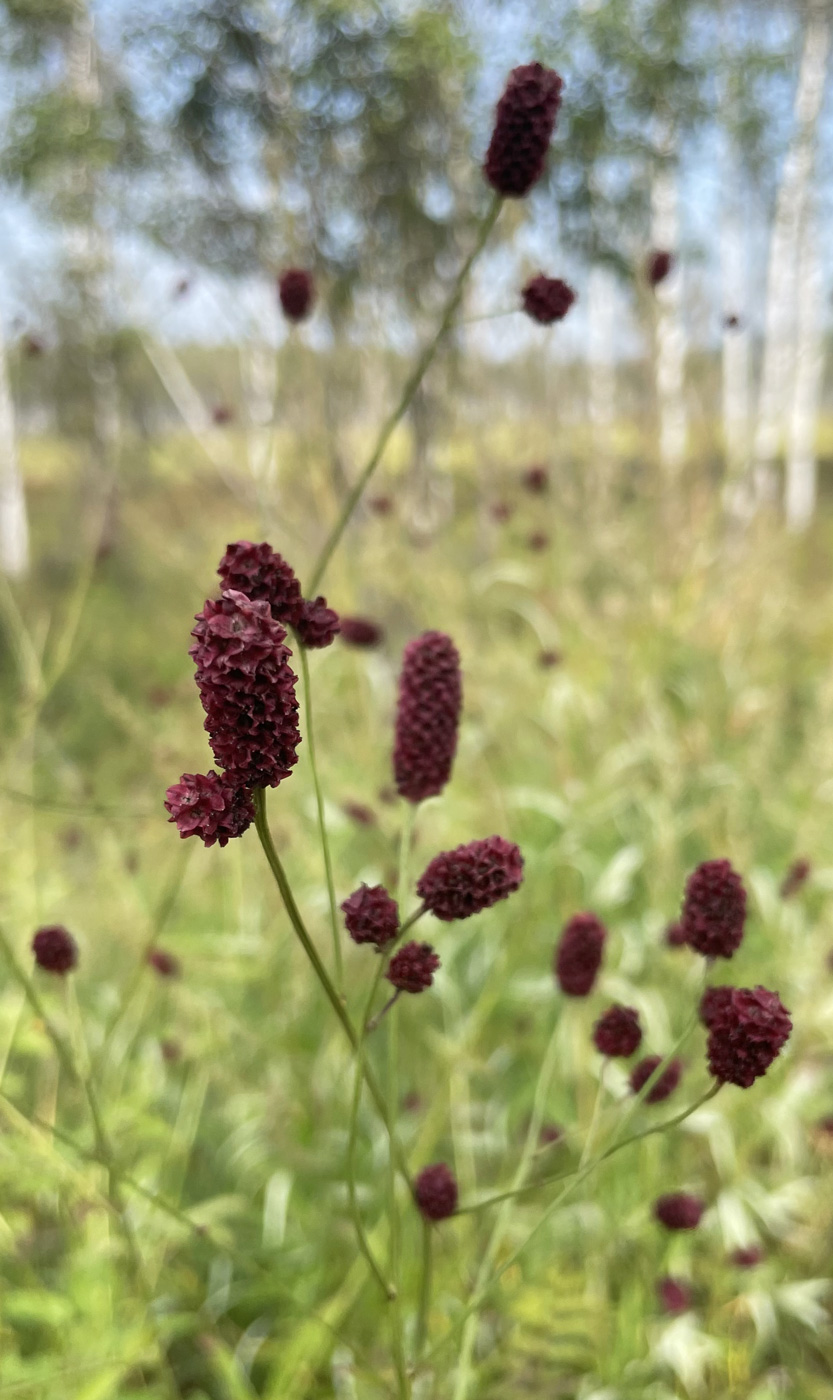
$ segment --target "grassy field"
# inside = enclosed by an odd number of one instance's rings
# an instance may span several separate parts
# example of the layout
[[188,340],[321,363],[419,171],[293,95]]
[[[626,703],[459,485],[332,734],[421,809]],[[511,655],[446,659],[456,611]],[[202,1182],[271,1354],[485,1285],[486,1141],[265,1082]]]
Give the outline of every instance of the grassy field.
[[[541,1176],[575,1165],[600,1092],[598,1134],[611,1133],[627,1079],[614,1064],[602,1085],[590,1028],[612,998],[639,1008],[649,1051],[666,1052],[690,1019],[702,989],[702,961],[662,943],[689,870],[703,858],[730,856],[751,894],[746,941],[721,980],[778,989],[796,1026],[779,1064],[748,1092],[728,1087],[675,1132],[644,1140],[599,1169],[555,1212],[495,1289],[481,1315],[471,1367],[457,1369],[459,1334],[440,1348],[464,1303],[498,1211],[462,1215],[438,1228],[429,1345],[439,1348],[414,1397],[686,1397],[821,1400],[832,1393],[829,1262],[833,1234],[832,1139],[816,1126],[833,1108],[832,864],[827,860],[833,796],[831,522],[797,543],[766,519],[743,541],[724,536],[709,483],[693,479],[673,502],[656,489],[601,492],[587,460],[553,465],[548,496],[525,494],[519,474],[543,443],[508,426],[445,451],[447,517],[431,531],[415,528],[397,452],[374,488],[392,496],[392,515],[358,520],[325,583],[333,606],[380,621],[386,641],[371,653],[336,645],[310,657],[317,744],[340,900],[362,881],[394,883],[402,813],[389,788],[395,682],[403,643],[429,626],[450,632],[464,658],[464,717],[453,783],[418,812],[412,873],[439,850],[497,831],[521,844],[526,880],[514,898],[461,925],[421,924],[444,964],[432,992],[399,1005],[401,1133],[413,1169],[442,1158],[455,1166],[464,1202],[507,1186],[518,1163],[547,1046],[555,1069],[542,1111],[567,1134],[534,1160]],[[211,761],[187,651],[192,616],[216,586],[214,569],[228,539],[265,537],[305,574],[334,510],[322,464],[297,451],[285,453],[277,490],[256,509],[232,496],[184,441],[160,441],[135,463],[126,452],[117,530],[100,552],[79,458],[60,442],[24,445],[37,554],[32,580],[3,593],[2,926],[25,969],[34,928],[60,921],[77,935],[82,961],[71,986],[36,977],[37,994],[95,1090],[116,1155],[143,1269],[137,1277],[108,1205],[85,1100],[9,972],[0,980],[0,1395],[75,1400],[164,1396],[374,1399],[394,1394],[388,1312],[354,1240],[344,1181],[353,1074],[349,1053],[280,906],[254,833],[222,850],[179,841],[161,806],[166,785]],[[323,956],[331,957],[326,894],[306,742],[295,774],[269,797],[274,837]],[[552,950],[565,919],[589,907],[610,927],[603,979],[589,1000],[565,1005],[551,978]],[[386,1137],[371,1103],[361,1104],[358,1191],[370,1240],[383,1252]],[[698,1191],[710,1205],[699,1231],[671,1237],[655,1224],[650,1207],[662,1191]],[[685,1107],[708,1088],[702,1027],[684,1044],[685,1079],[667,1108],[641,1108],[636,1124]],[[507,1259],[555,1194],[546,1186],[504,1213],[495,1259]],[[413,1332],[420,1257],[420,1224],[403,1193],[403,1315]],[[655,1281],[667,1273],[693,1283],[694,1308],[675,1318],[661,1313]],[[348,1005],[362,1004],[372,960],[344,939]],[[785,868],[800,855],[813,861],[812,880],[794,900],[778,895]],[[161,979],[145,962],[153,944],[181,960],[181,977]],[[728,1262],[733,1249],[758,1244],[764,1260],[746,1271]],[[515,509],[502,525],[488,511],[499,498]]]

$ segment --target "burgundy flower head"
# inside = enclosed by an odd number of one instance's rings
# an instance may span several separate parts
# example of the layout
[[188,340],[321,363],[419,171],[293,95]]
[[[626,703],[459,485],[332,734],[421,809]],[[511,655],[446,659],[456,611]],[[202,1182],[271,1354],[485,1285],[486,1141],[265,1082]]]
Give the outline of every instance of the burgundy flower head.
[[180,781],[167,789],[164,805],[170,814],[169,820],[177,825],[181,839],[196,835],[210,848],[216,841],[222,848],[230,840],[243,834],[254,820],[255,812],[250,794],[212,769],[206,774],[183,774]]
[[170,978],[178,977],[181,972],[181,965],[179,959],[172,954],[162,949],[154,948],[149,951],[147,958],[148,963],[161,977]]
[[578,997],[587,996],[592,989],[601,966],[603,950],[607,934],[604,926],[593,913],[580,913],[573,916],[565,926],[555,952],[554,971],[561,990],[567,995]]
[[521,480],[526,490],[535,495],[545,494],[549,486],[549,470],[545,465],[537,464],[528,468],[523,472]]
[[315,293],[313,279],[311,273],[301,268],[293,267],[283,271],[278,280],[278,289],[281,306],[286,318],[293,322],[298,322],[306,318],[312,309]]
[[655,1202],[654,1213],[657,1220],[669,1230],[690,1230],[697,1227],[705,1209],[705,1203],[699,1198],[689,1194],[680,1192],[663,1195]]
[[519,888],[523,875],[523,860],[518,846],[499,836],[474,841],[438,855],[427,866],[417,885],[417,892],[436,918],[449,922],[470,917],[502,900]]
[[667,1276],[658,1280],[656,1285],[658,1298],[661,1308],[665,1313],[674,1315],[688,1311],[692,1305],[692,1291],[688,1284],[680,1280]]
[[561,100],[562,80],[557,73],[537,62],[517,67],[510,73],[505,90],[497,105],[495,125],[484,163],[484,174],[489,184],[503,197],[521,197],[527,194],[543,173],[545,160]]
[[440,793],[449,780],[456,751],[458,727],[462,701],[462,690],[459,654],[450,637],[440,632],[428,631],[410,642],[405,648],[400,678],[393,763],[396,785],[401,796],[414,803]]
[[399,927],[399,917],[397,904],[382,885],[370,887],[363,884],[341,904],[341,910],[344,915],[346,928],[356,943],[371,943],[380,948],[395,938]]
[[780,891],[782,899],[792,898],[802,888],[809,878],[812,868],[809,860],[801,858],[793,862],[783,880]]
[[710,1013],[707,1053],[710,1072],[718,1081],[748,1088],[757,1078],[762,1076],[777,1057],[789,1037],[792,1027],[792,1020],[777,994],[759,986],[754,989],[723,989],[730,993]]
[[664,938],[666,946],[673,948],[686,946],[687,942],[685,930],[681,922],[677,921],[669,924],[666,928]]
[[326,600],[322,595],[313,600],[304,601],[298,618],[294,625],[297,635],[303,646],[309,649],[322,649],[330,645],[338,634],[340,629],[338,614],[327,606]]
[[340,632],[341,640],[348,645],[359,648],[374,648],[382,641],[383,635],[382,628],[376,623],[369,619],[362,617],[347,617],[341,616]]
[[37,966],[43,970],[59,976],[64,976],[78,965],[78,949],[75,940],[65,927],[60,925],[42,927],[33,936],[32,948]]
[[342,809],[347,817],[359,826],[370,827],[377,825],[376,813],[370,807],[364,804],[352,801],[344,802]]
[[670,273],[674,265],[674,258],[670,252],[663,250],[654,250],[649,255],[646,266],[646,275],[650,286],[655,287],[664,281]]
[[294,672],[289,668],[284,626],[274,620],[266,601],[251,601],[239,591],[227,590],[218,601],[207,600],[192,632],[195,642],[189,651],[196,665],[196,680],[206,717],[205,725],[217,763],[227,771],[229,781],[241,787],[275,786],[290,773],[297,760],[297,747],[300,742]]
[[[645,1098],[645,1102],[652,1104],[664,1101],[672,1094],[679,1084],[683,1067],[680,1059],[673,1059],[655,1082]],[[631,1072],[630,1083],[633,1093],[637,1095],[663,1060],[659,1055],[646,1056],[636,1064]]]
[[386,973],[387,978],[397,990],[415,994],[420,993],[432,985],[434,972],[440,968],[440,959],[430,944],[413,941],[406,944],[393,955]]
[[760,1245],[736,1248],[729,1256],[729,1261],[734,1267],[747,1269],[758,1266],[764,1259],[764,1252]]
[[549,325],[565,318],[576,299],[576,293],[563,279],[546,277],[542,274],[530,279],[522,289],[523,308],[526,314],[540,324]]
[[638,1048],[642,1039],[642,1032],[639,1022],[638,1012],[633,1008],[613,1004],[595,1025],[593,1036],[594,1044],[600,1053],[608,1057],[629,1058]]
[[254,544],[248,541],[229,543],[217,570],[225,590],[237,590],[251,600],[268,602],[274,619],[287,625],[294,625],[300,617],[303,605],[300,583],[290,565],[266,543]]
[[423,1168],[414,1182],[414,1193],[417,1206],[423,1217],[430,1221],[438,1221],[448,1218],[456,1212],[458,1197],[458,1189],[455,1177],[449,1168],[443,1162]]
[[704,1026],[710,1028],[713,1020],[731,1000],[734,988],[722,985],[707,987],[703,993],[698,1010],[699,1019]]
[[742,941],[746,914],[747,897],[743,882],[727,859],[702,862],[688,878],[681,916],[681,921],[688,945],[706,957],[731,957]]

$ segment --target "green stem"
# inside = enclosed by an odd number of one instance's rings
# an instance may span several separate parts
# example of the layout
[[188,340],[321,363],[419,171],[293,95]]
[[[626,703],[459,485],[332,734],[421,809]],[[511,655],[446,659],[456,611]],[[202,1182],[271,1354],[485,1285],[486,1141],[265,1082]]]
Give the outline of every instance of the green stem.
[[343,964],[340,929],[330,847],[327,829],[324,802],[318,772],[314,736],[313,711],[309,665],[306,648],[298,641],[297,652],[300,657],[303,680],[307,747],[315,795],[319,836],[324,860],[330,912],[336,985],[339,995],[343,994]]
[[422,1225],[422,1261],[420,1291],[415,1335],[414,1352],[415,1364],[418,1364],[426,1341],[431,1300],[433,1264],[433,1236],[431,1223],[423,1218]]
[[423,378],[450,328],[461,301],[466,282],[473,266],[483,249],[499,215],[502,204],[501,197],[495,196],[480,225],[474,247],[462,267],[448,298],[436,333],[422,351],[404,385],[397,405],[382,426],[368,459],[348,496],[315,566],[307,591],[307,596],[315,596],[334,552],[359,501],[372,475],[382,458],[394,431],[405,414]]
[[[335,988],[308,932],[294,898],[288,880],[273,843],[266,816],[265,789],[256,789],[254,793],[255,819],[257,833],[293,928],[354,1052],[358,1049],[358,1036],[341,998]],[[388,1118],[385,1098],[370,1065],[364,1059],[362,1071],[370,1093],[387,1126]],[[404,1155],[396,1137],[391,1134],[391,1145],[396,1157],[397,1167],[410,1189],[412,1185]]]
[[608,1061],[604,1060],[601,1067],[593,1109],[587,1135],[579,1163],[579,1171],[585,1166],[591,1150],[596,1133],[601,1106],[604,1095],[605,1077]]
[[[389,1224],[389,1270],[392,1283],[398,1295],[400,1291],[401,1251],[401,1224],[396,1196],[396,1176],[394,1156],[391,1151],[388,1162],[387,1201]],[[399,1023],[397,1017],[389,1017],[387,1023],[387,1077],[386,1081],[388,1126],[391,1145],[399,1107]],[[404,814],[400,842],[398,880],[398,904],[400,913],[404,910],[408,892],[410,857],[416,811],[416,807],[409,803]],[[394,1360],[399,1395],[405,1400],[410,1392],[405,1356],[403,1320],[401,1302],[397,1295],[391,1310]]]
[[389,1300],[394,1300],[396,1289],[386,1278],[373,1252],[362,1221],[357,1199],[355,1165],[357,1138],[358,1114],[365,1067],[364,1048],[373,1004],[387,961],[380,956],[367,1000],[361,1024],[356,1052],[354,1082],[348,1137],[348,1191],[352,1217],[359,1247],[378,1282],[384,1296]]

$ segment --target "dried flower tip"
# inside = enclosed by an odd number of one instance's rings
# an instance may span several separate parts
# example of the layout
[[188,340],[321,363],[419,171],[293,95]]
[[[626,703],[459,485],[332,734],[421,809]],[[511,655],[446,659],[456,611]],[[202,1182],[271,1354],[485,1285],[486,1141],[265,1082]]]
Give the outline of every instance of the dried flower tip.
[[376,623],[369,619],[362,617],[347,617],[341,616],[340,632],[341,640],[348,645],[359,648],[372,648],[378,646],[383,638],[382,628]]
[[424,1168],[418,1175],[414,1184],[415,1201],[422,1216],[429,1221],[440,1221],[453,1215],[457,1209],[458,1189],[456,1180],[450,1169],[443,1162]]
[[543,175],[545,160],[560,104],[563,82],[558,74],[536,62],[515,68],[510,74],[503,94],[497,106],[495,124],[484,164],[484,174],[489,184],[503,197],[523,197]]
[[302,321],[311,311],[315,295],[314,283],[311,273],[301,268],[293,267],[286,270],[278,277],[278,288],[280,303],[285,316],[291,321],[296,323]]
[[[646,1103],[653,1104],[664,1101],[675,1091],[681,1078],[683,1066],[679,1059],[673,1059],[655,1082],[645,1098]],[[662,1057],[657,1054],[643,1058],[632,1070],[630,1080],[632,1092],[638,1094],[662,1062]]]
[[522,290],[523,308],[526,314],[540,324],[549,325],[565,318],[576,299],[576,295],[572,288],[562,279],[539,275],[529,280]]
[[742,941],[746,915],[747,897],[743,882],[727,859],[702,862],[690,875],[687,882],[681,917],[687,944],[706,957],[731,957]]
[[244,540],[229,544],[217,570],[225,590],[237,590],[253,601],[267,601],[274,619],[286,625],[295,625],[301,616],[303,602],[300,584],[291,566],[265,542],[256,544]]
[[433,984],[433,974],[440,968],[440,959],[430,944],[413,942],[406,944],[394,954],[390,962],[386,975],[391,984],[400,991],[416,994],[420,993]]
[[737,988],[721,989],[730,993],[709,1011],[707,1053],[710,1073],[721,1083],[730,1083],[746,1088],[764,1074],[779,1054],[791,1034],[792,1020],[777,994],[759,986],[755,989]]
[[705,1203],[700,1199],[692,1195],[680,1192],[663,1195],[655,1202],[654,1213],[657,1220],[669,1230],[691,1230],[697,1227],[705,1210]]
[[595,1025],[593,1036],[594,1044],[600,1053],[608,1057],[629,1058],[638,1048],[643,1037],[637,1010],[614,1003]]
[[353,939],[357,944],[370,943],[382,947],[395,938],[399,927],[398,905],[382,885],[370,887],[363,884],[341,904],[341,909],[345,919],[345,926]]
[[658,1279],[656,1286],[658,1298],[661,1308],[665,1313],[673,1315],[685,1312],[691,1308],[693,1299],[691,1289],[688,1284],[680,1280],[668,1276]]
[[474,841],[438,855],[428,864],[417,885],[417,891],[429,910],[440,920],[449,922],[470,917],[506,898],[521,885],[524,861],[517,846],[499,836]]
[[649,255],[646,266],[646,276],[650,287],[656,287],[668,277],[674,265],[674,258],[670,252],[663,250],[654,250]]
[[243,834],[254,820],[255,813],[251,797],[248,792],[211,769],[207,774],[183,774],[180,781],[167,789],[164,805],[170,814],[169,821],[176,824],[181,838],[197,836],[210,848],[216,841],[222,848],[230,840]]
[[44,926],[35,933],[32,943],[32,948],[37,966],[43,970],[62,977],[75,968],[78,962],[78,947],[73,937],[63,925]]
[[605,927],[593,913],[578,913],[570,919],[564,929],[556,949],[554,964],[554,973],[561,989],[566,995],[578,997],[587,996],[592,989],[601,966],[604,945],[607,935]]
[[440,632],[428,631],[410,642],[405,648],[400,678],[393,763],[396,785],[401,796],[414,803],[439,794],[450,778],[456,750],[458,727],[462,701],[462,689],[459,654],[450,637]]
[[303,646],[309,649],[323,649],[331,644],[340,631],[340,624],[338,614],[327,606],[326,600],[322,595],[313,600],[304,601],[300,614],[295,624],[295,631]]

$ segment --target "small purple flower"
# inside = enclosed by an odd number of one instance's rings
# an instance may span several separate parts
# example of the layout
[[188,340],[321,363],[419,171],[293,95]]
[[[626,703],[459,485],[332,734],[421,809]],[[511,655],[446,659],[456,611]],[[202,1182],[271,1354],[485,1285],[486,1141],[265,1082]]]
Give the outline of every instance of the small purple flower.
[[406,944],[393,955],[385,976],[397,990],[414,994],[418,994],[433,985],[433,976],[440,966],[440,959],[430,944],[413,941]]
[[443,1162],[424,1168],[418,1175],[414,1184],[414,1193],[417,1206],[423,1217],[428,1221],[436,1222],[452,1216],[456,1212],[458,1197],[458,1189],[456,1180],[450,1169]]
[[398,905],[382,885],[370,887],[363,884],[341,904],[341,909],[345,919],[345,926],[353,939],[357,944],[371,943],[380,948],[396,937],[399,927]]
[[65,927],[60,925],[44,926],[35,933],[32,943],[32,948],[37,966],[43,970],[62,977],[75,968],[78,962],[78,949],[75,940]]

